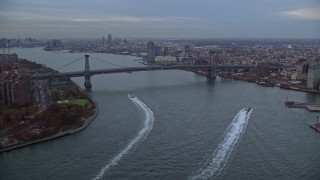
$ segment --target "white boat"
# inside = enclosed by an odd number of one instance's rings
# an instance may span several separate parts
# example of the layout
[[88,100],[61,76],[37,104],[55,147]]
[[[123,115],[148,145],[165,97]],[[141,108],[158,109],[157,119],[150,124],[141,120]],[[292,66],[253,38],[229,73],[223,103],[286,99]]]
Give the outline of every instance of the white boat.
[[131,92],[127,95],[131,98],[134,98],[135,97],[133,93]]

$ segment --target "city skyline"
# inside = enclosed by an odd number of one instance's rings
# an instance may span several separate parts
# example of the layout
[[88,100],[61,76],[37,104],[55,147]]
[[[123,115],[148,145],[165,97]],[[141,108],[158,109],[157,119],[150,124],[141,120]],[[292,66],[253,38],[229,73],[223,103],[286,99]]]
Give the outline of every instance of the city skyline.
[[219,0],[215,1],[204,0],[196,1],[189,0],[183,1],[176,0],[172,1],[167,0],[155,2],[144,0],[131,1],[127,0],[107,0],[109,1],[96,0],[88,2],[83,0],[76,1],[51,1],[45,0],[40,2],[35,0],[17,1],[3,0],[0,4],[0,22],[2,26],[0,29],[0,34],[5,37],[30,37],[44,38],[48,37],[55,38],[78,38],[82,37],[95,38],[105,36],[109,33],[116,36],[134,38],[320,38],[320,3],[316,0],[298,1],[300,0],[270,0],[266,1],[248,0],[239,2],[235,0],[223,1]]

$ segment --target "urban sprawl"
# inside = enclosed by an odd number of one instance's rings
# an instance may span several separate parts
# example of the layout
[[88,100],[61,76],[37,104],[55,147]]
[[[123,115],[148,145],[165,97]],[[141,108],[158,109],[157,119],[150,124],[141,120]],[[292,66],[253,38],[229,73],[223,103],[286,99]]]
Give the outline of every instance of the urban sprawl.
[[[312,93],[320,93],[320,40],[314,39],[128,39],[113,38],[111,34],[98,39],[53,39],[17,38],[13,39],[5,38],[0,39],[0,47],[2,51],[0,57],[0,150],[54,135],[71,129],[76,129],[83,125],[85,118],[91,115],[94,104],[88,95],[84,92],[67,77],[37,80],[31,79],[32,75],[54,72],[54,70],[29,60],[19,58],[13,48],[25,48],[42,47],[47,51],[66,51],[70,53],[105,53],[140,57],[145,65],[205,65],[209,63],[210,52],[216,52],[215,64],[234,65],[247,65],[256,67],[249,70],[241,70],[216,71],[216,75],[225,78],[241,80],[268,87],[277,86],[281,88]],[[43,122],[40,119],[53,113],[60,114],[54,118],[61,120],[50,119]],[[198,75],[205,72],[197,71]],[[276,69],[271,67],[282,67]],[[86,102],[82,104],[78,102]]]

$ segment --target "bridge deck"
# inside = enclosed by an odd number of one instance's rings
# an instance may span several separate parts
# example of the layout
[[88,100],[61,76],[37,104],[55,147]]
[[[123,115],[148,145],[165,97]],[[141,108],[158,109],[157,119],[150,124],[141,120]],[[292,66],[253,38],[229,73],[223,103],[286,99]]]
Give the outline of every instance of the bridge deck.
[[[213,67],[209,65],[182,65],[162,66],[157,66],[155,65],[153,66],[132,67],[122,68],[102,69],[94,70],[90,70],[90,75],[107,74],[115,73],[132,72],[144,71],[163,70],[176,70],[174,69],[181,70],[203,70],[220,69],[247,69],[254,68],[254,66],[242,65],[216,65]],[[85,71],[75,71],[73,72],[63,72],[59,73],[41,74],[32,76],[33,79],[40,79],[52,77],[59,77],[63,76],[74,77],[85,76]]]

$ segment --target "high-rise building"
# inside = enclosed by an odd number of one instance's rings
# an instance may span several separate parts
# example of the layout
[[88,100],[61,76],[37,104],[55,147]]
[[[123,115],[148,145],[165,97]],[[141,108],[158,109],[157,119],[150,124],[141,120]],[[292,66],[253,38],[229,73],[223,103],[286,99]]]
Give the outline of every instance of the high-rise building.
[[0,47],[3,48],[7,48],[7,39],[6,38],[2,38],[1,40],[0,38]]
[[[0,76],[0,107],[3,105],[7,104],[6,103],[5,97],[6,97],[5,89],[5,85],[4,78]],[[0,110],[1,112],[1,108]]]
[[314,89],[319,89],[320,81],[320,64],[312,64],[314,65],[309,65],[308,75],[307,88]]
[[153,42],[151,40],[149,43],[148,41],[147,48],[147,62],[151,62],[151,63],[155,62],[155,47]]
[[108,34],[108,45],[111,46],[112,44],[112,35],[110,34]]
[[164,47],[164,56],[168,56],[169,54],[169,48],[168,47]]
[[102,42],[102,46],[105,47],[106,45],[106,39],[103,35]]
[[190,44],[186,44],[184,47],[184,52],[186,53],[190,53],[191,52],[191,48]]
[[58,49],[62,48],[62,44],[60,40],[54,39],[56,40],[51,40],[47,42],[47,47],[44,49],[49,50],[60,50]]
[[28,103],[32,101],[31,85],[30,72],[28,69],[23,66],[21,66],[21,62],[18,63],[18,56],[15,54],[1,54],[0,57],[0,66],[1,72],[6,71],[6,73],[4,73],[0,74],[0,102],[5,105],[18,104],[22,105]]
[[32,102],[31,101],[31,94],[32,96],[31,89],[31,80],[29,77],[25,76],[21,76],[14,73],[11,73],[6,76],[9,76],[4,79],[4,80],[0,82],[0,97],[0,101],[6,105],[17,104],[21,105]]
[[155,56],[163,56],[163,54],[162,47],[159,46],[155,46]]
[[309,66],[308,62],[307,64],[303,64],[302,71],[303,74],[306,75],[308,74]]

